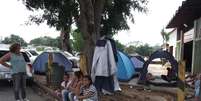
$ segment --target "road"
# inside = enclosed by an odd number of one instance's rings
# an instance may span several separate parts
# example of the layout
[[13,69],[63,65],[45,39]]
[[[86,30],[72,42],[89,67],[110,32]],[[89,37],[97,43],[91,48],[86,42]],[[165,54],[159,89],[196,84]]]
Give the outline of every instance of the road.
[[[11,83],[9,83],[5,81],[0,81],[0,101],[15,101],[14,98],[13,90],[12,87]],[[27,87],[27,98],[31,101],[49,101],[49,98],[45,97],[41,95],[35,90],[34,91],[32,87]]]

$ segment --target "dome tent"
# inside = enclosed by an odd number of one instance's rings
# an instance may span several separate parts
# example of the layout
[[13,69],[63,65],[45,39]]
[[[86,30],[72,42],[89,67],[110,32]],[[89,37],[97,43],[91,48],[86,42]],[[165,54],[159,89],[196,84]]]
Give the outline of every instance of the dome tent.
[[57,63],[59,65],[64,67],[65,72],[70,71],[72,71],[72,64],[62,52],[44,52],[40,54],[33,63],[32,65],[33,67],[34,72],[37,73],[45,73],[47,70],[46,66],[48,62],[48,54],[51,53],[52,53],[53,57],[53,63]]
[[131,56],[130,59],[132,62],[134,66],[134,68],[136,72],[140,72],[143,68],[143,67],[145,60],[140,56]]
[[117,53],[118,58],[117,67],[118,69],[117,74],[118,80],[123,81],[127,81],[131,79],[135,72],[134,67],[131,61],[127,55],[122,52],[118,51],[118,55]]
[[171,70],[172,74],[173,74],[177,75],[178,71],[178,63],[176,59],[172,56],[172,54],[166,51],[161,50],[157,50],[159,51],[156,51],[152,54],[151,55],[148,60],[144,63],[143,67],[143,71],[142,69],[141,73],[138,83],[141,84],[146,83],[146,75],[148,72],[147,68],[148,70],[148,65],[155,59],[159,58],[163,58],[169,61],[171,65],[172,69]]

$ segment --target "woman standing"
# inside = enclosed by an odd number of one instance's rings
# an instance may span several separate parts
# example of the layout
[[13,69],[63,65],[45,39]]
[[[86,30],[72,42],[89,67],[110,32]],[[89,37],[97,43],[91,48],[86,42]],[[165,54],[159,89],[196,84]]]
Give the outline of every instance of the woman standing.
[[[12,72],[13,83],[14,87],[15,100],[18,101],[20,101],[20,92],[21,90],[21,95],[22,101],[28,101],[30,100],[26,99],[26,90],[25,92],[26,84],[26,63],[24,58],[21,52],[20,53],[21,47],[21,45],[17,43],[15,43],[11,45],[9,49],[10,51],[10,52],[4,55],[0,60],[0,64],[4,65],[6,67],[10,68]],[[10,65],[5,62],[10,61]]]

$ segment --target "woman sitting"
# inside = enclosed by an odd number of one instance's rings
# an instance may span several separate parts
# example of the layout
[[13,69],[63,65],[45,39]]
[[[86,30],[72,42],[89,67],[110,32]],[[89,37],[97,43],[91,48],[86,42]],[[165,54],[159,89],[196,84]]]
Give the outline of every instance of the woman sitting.
[[72,80],[71,79],[71,83],[70,83],[68,88],[69,90],[70,91],[68,96],[70,101],[74,101],[74,97],[75,95],[79,95],[80,94],[80,90],[82,83],[83,76],[82,72],[78,71],[74,73],[74,76]]
[[81,90],[81,94],[78,96],[77,97],[78,100],[81,101],[79,100],[84,101],[98,101],[98,96],[97,91],[95,87],[92,83],[91,77],[89,76],[84,76],[83,80],[83,84]]

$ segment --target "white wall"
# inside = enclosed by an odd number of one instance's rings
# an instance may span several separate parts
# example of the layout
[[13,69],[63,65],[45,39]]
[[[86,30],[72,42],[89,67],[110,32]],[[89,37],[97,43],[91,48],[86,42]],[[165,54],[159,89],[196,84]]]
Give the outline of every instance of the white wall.
[[193,40],[194,30],[194,28],[192,28],[192,29],[185,33],[184,34],[184,43],[185,43],[189,42]]
[[176,52],[176,48],[177,36],[177,30],[175,30],[171,33],[173,34],[170,34],[169,38],[170,36],[169,43],[168,41],[169,46],[173,46],[173,56],[175,57]]

